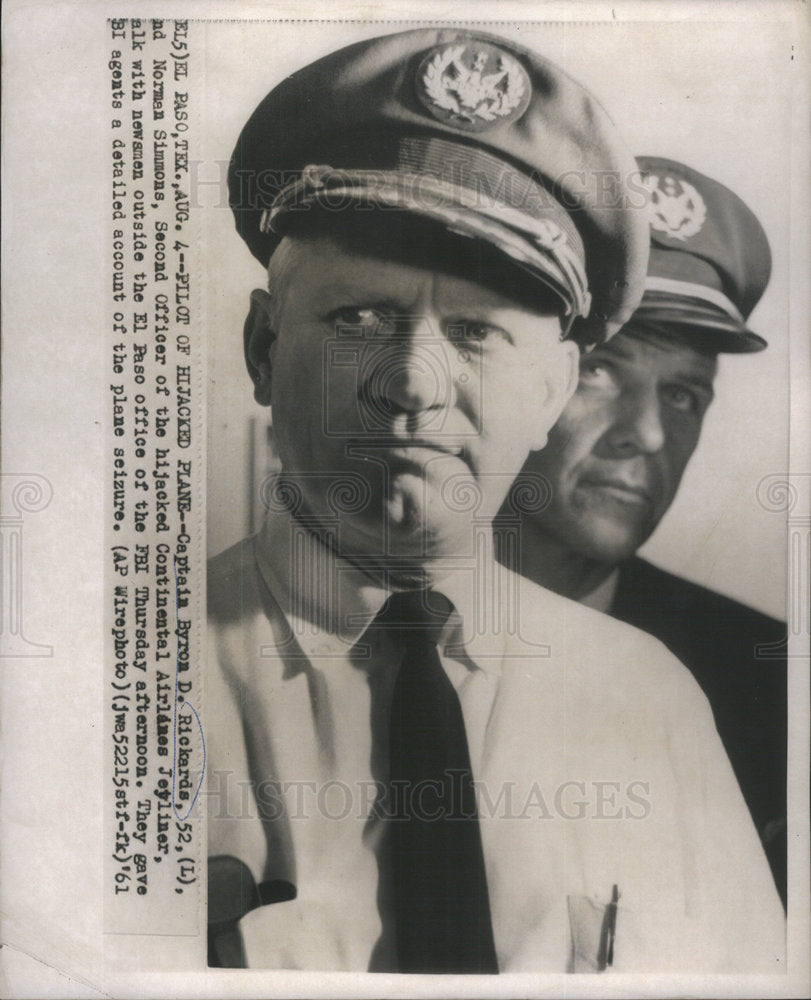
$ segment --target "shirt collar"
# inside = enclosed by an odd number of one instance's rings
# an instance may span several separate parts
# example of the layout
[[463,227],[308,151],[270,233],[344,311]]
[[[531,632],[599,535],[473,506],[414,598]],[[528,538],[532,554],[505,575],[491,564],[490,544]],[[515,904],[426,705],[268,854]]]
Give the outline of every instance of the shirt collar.
[[492,541],[488,533],[485,551],[481,551],[468,559],[460,558],[456,567],[434,587],[452,602],[455,610],[443,635],[446,654],[455,658],[468,658],[477,667],[488,673],[499,674],[505,650],[508,623],[509,603],[503,600],[510,592],[511,586],[504,587],[505,578],[513,576],[495,561],[492,551]]
[[255,550],[260,574],[279,606],[305,654],[345,654],[362,634],[377,614],[388,596],[387,591],[346,560],[340,557],[288,511],[275,508],[268,511],[263,528],[256,537]]
[[[376,617],[390,593],[353,564],[340,557],[286,509],[269,509],[262,529],[256,537],[255,550],[260,575],[276,601],[306,655],[345,655]],[[488,673],[500,673],[509,626],[509,614],[518,578],[494,560],[490,531],[478,531],[469,556],[461,555],[454,558],[448,572],[433,588],[448,597],[455,609],[440,640],[448,656],[464,660]]]

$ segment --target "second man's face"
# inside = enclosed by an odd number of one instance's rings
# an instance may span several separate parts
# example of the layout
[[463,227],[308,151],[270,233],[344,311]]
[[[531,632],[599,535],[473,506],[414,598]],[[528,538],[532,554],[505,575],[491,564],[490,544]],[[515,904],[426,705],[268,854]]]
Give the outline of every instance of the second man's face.
[[712,399],[717,359],[700,353],[680,341],[628,326],[609,342],[581,359],[579,387],[550,435],[547,449],[530,457],[525,469],[546,478],[550,491],[550,504],[534,518],[536,525],[558,545],[586,558],[613,565],[631,556],[649,537],[675,497],[684,469],[699,439],[703,418]]
[[345,555],[421,562],[469,551],[472,524],[492,518],[531,448],[542,447],[576,380],[576,346],[560,342],[560,321],[470,281],[404,263],[360,255],[321,237],[296,246],[295,263],[285,281],[269,354],[274,427],[283,467],[303,497],[302,510],[322,527],[336,527],[339,548]]

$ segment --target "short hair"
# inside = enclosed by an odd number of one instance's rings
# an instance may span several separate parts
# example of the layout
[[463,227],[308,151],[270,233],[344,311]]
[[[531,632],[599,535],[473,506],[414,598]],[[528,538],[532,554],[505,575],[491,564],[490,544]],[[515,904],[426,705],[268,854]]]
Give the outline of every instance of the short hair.
[[269,316],[272,328],[278,331],[281,320],[282,312],[292,274],[302,253],[302,248],[313,241],[313,237],[291,236],[286,236],[281,241],[272,255],[268,264],[267,273],[268,280],[267,285],[270,298]]

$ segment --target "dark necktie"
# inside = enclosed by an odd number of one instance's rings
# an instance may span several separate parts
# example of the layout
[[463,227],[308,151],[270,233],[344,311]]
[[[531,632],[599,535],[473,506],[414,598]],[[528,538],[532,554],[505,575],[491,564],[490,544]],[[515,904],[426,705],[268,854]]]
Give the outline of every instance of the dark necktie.
[[481,839],[465,726],[458,697],[441,664],[436,644],[452,604],[441,594],[423,591],[392,595],[378,621],[394,632],[406,649],[393,692],[390,722],[390,788],[393,817],[390,824],[398,971],[418,973],[498,973]]

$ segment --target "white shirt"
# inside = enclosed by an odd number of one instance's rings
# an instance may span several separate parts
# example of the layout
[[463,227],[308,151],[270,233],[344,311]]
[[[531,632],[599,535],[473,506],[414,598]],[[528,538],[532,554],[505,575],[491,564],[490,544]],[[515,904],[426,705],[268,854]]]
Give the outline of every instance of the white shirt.
[[[469,554],[436,586],[456,607],[440,639],[440,659],[460,697],[477,791],[493,928],[500,971],[595,971],[604,914],[615,884],[619,892],[613,970],[633,972],[780,972],[784,967],[784,916],[760,843],[714,727],[709,705],[688,671],[651,637],[547,591],[503,569],[482,548]],[[383,821],[372,815],[376,791],[386,782],[387,710],[400,656],[385,633],[365,631],[389,595],[357,569],[336,557],[292,517],[272,511],[262,532],[213,560],[209,579],[210,632],[205,727],[208,754],[209,856],[235,856],[247,865],[257,883],[280,878],[297,886],[297,899],[254,908],[239,921],[248,966],[357,971],[393,968]]]

